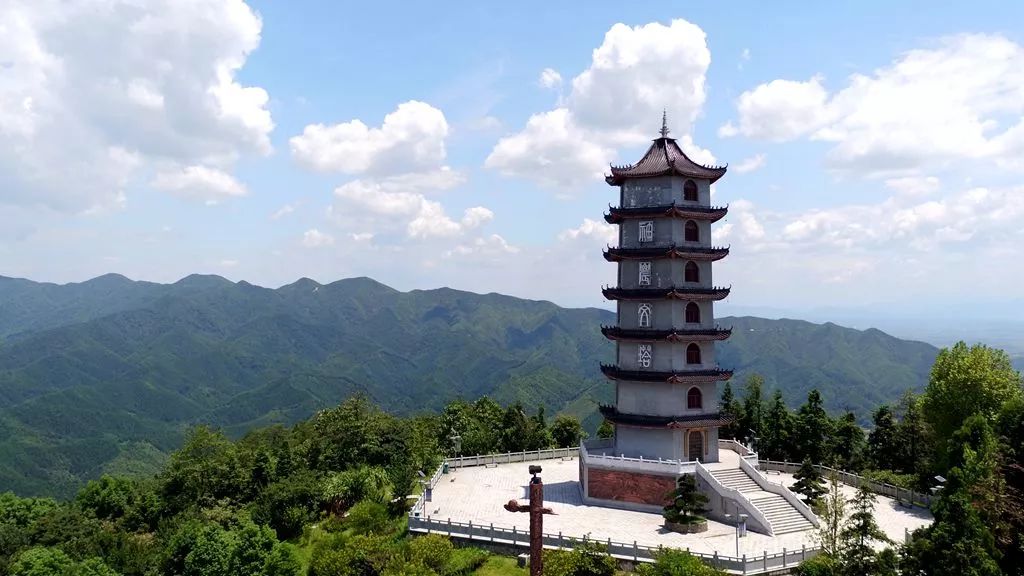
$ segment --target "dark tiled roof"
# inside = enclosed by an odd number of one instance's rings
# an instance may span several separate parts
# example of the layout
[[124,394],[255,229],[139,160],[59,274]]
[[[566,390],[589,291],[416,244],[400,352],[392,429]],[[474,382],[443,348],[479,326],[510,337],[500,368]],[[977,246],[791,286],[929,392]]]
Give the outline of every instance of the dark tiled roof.
[[733,371],[718,368],[668,372],[639,370],[623,370],[614,365],[601,364],[601,370],[609,379],[642,382],[691,383],[703,383],[729,380],[733,376]]
[[727,214],[727,207],[708,207],[684,205],[674,203],[669,205],[637,207],[613,207],[609,209],[609,214],[605,215],[605,220],[609,223],[614,224],[619,223],[626,219],[632,219],[658,217],[673,217],[716,222]]
[[672,175],[703,179],[707,179],[714,182],[725,174],[727,169],[725,166],[706,166],[696,163],[687,156],[676,143],[676,139],[663,136],[654,140],[651,146],[641,160],[634,164],[623,166],[610,166],[611,174],[605,178],[610,185],[620,185],[625,179],[634,178],[642,178]]
[[626,260],[670,259],[674,258],[703,261],[717,261],[729,254],[729,248],[715,247],[690,247],[673,245],[665,247],[623,248],[609,248],[604,253],[604,258],[610,262]]
[[710,300],[717,301],[726,298],[730,292],[730,288],[719,287],[707,288],[674,287],[668,288],[639,288],[631,289],[607,287],[602,290],[605,297],[610,300],[649,300],[668,299],[691,300]]
[[599,410],[606,419],[618,425],[653,428],[689,428],[709,426],[722,426],[730,423],[733,419],[720,413],[668,416],[661,416],[621,413],[614,406],[600,405]]
[[614,326],[601,326],[602,335],[611,340],[648,341],[664,341],[679,342],[725,340],[731,335],[732,329],[718,327],[711,329],[673,329],[665,330],[643,329],[627,329]]

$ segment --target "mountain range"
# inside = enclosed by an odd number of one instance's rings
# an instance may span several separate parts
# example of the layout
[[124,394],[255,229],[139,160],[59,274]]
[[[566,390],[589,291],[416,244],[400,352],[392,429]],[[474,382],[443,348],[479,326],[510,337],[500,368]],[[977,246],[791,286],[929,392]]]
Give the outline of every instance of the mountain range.
[[[578,415],[591,431],[599,424],[596,404],[611,401],[613,386],[600,375],[599,363],[613,358],[613,345],[600,335],[600,325],[614,323],[614,313],[601,309],[564,309],[549,302],[447,289],[398,291],[368,278],[352,278],[323,285],[306,278],[274,290],[215,276],[192,275],[172,284],[141,282],[111,274],[81,283],[58,285],[0,276],[0,491],[68,496],[85,480],[106,472],[145,474],[153,472],[192,424],[210,423],[238,436],[253,426],[294,422],[356,393],[364,393],[387,410],[403,414],[438,410],[454,398],[476,399],[481,396]],[[780,388],[791,407],[801,403],[810,389],[819,388],[829,410],[853,410],[864,423],[878,404],[895,401],[906,389],[921,390],[938,350],[929,344],[897,339],[875,329],[858,330],[797,320],[725,317],[718,323],[733,327],[733,337],[719,347],[719,364],[736,369],[733,385],[739,394],[747,375],[763,374],[768,389]]]

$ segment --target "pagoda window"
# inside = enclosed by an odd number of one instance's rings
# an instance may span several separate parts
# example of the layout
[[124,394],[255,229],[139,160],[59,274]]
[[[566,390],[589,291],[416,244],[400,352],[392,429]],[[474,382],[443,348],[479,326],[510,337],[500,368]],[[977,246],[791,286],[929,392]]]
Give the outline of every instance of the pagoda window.
[[685,266],[684,273],[684,278],[685,282],[692,283],[696,283],[700,281],[700,277],[699,268],[697,264],[692,261],[688,261]]
[[701,364],[701,350],[698,344],[692,343],[688,345],[686,352],[686,364]]
[[645,368],[649,368],[652,363],[652,344],[638,344],[638,366]]
[[652,305],[649,303],[641,303],[638,308],[638,326],[641,328],[650,328],[652,324]]
[[651,286],[651,279],[652,263],[648,261],[649,262],[639,262],[639,275],[638,282],[640,286]]
[[646,243],[654,241],[654,221],[641,221],[639,224],[639,234],[638,236],[639,242]]
[[690,220],[686,222],[684,229],[684,240],[688,242],[699,242],[699,230],[696,222]]
[[698,191],[696,183],[692,180],[686,180],[683,187],[683,197],[685,201],[694,202],[698,201]]
[[686,323],[700,323],[701,321],[700,316],[701,318],[699,306],[695,302],[691,302],[686,305],[685,311],[685,319]]
[[702,398],[702,393],[699,387],[691,387],[687,394],[687,409],[703,409]]

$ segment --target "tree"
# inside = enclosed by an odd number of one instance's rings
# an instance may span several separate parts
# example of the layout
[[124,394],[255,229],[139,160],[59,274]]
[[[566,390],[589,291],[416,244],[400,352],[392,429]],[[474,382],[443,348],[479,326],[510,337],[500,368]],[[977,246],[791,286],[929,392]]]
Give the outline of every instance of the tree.
[[914,474],[917,478],[917,485],[924,490],[929,487],[930,473],[931,438],[928,426],[924,419],[921,408],[921,398],[908,390],[901,399],[899,406],[900,416],[896,431],[896,457],[894,462],[898,471],[905,474]]
[[815,463],[822,464],[828,464],[832,462],[829,446],[829,440],[833,432],[832,422],[823,408],[823,402],[820,394],[816,389],[812,389],[808,395],[806,403],[801,406],[797,415],[796,436],[795,440],[796,452],[802,459],[809,458]]
[[785,460],[789,457],[791,450],[791,439],[793,432],[793,417],[784,401],[781,390],[776,389],[763,421],[763,434],[758,451],[760,457],[777,460]]
[[852,512],[840,534],[841,546],[841,558],[843,573],[852,576],[858,576],[876,573],[877,555],[872,545],[875,542],[890,543],[891,541],[878,526],[874,519],[874,507],[875,497],[866,484],[860,486],[852,503]]
[[843,469],[856,471],[862,469],[864,464],[865,435],[863,429],[857,424],[856,417],[852,412],[846,412],[835,424],[830,450],[836,463]]
[[874,426],[868,436],[868,459],[873,469],[889,469],[896,464],[899,451],[898,425],[892,409],[888,404],[884,404],[875,410],[872,417]]
[[569,415],[557,415],[551,427],[551,436],[556,446],[564,448],[578,446],[581,441],[586,437],[586,433],[577,417]]
[[794,476],[797,482],[790,488],[795,492],[804,496],[804,501],[811,507],[817,510],[821,503],[821,498],[827,493],[821,473],[809,459],[805,459],[800,468]]
[[277,543],[273,548],[264,563],[262,576],[297,576],[301,569],[302,565],[294,546],[287,543]]
[[614,437],[615,431],[614,425],[608,420],[603,420],[597,431],[597,437],[601,439],[610,439]]
[[530,426],[524,410],[521,404],[517,403],[507,407],[503,416],[499,435],[500,449],[503,452],[518,452],[523,451],[526,447],[526,442],[529,436]]
[[75,562],[59,549],[38,547],[28,549],[20,554],[10,567],[9,572],[10,576],[64,576],[70,573],[75,567]]
[[686,474],[679,477],[675,489],[666,495],[670,502],[663,509],[663,516],[667,521],[675,523],[696,523],[704,520],[701,516],[705,511],[704,506],[708,501],[708,497],[699,491],[694,475]]
[[217,500],[236,497],[243,492],[244,481],[240,469],[235,445],[220,431],[204,426],[198,426],[191,430],[182,448],[172,454],[163,472],[163,498],[175,512],[196,505],[202,506],[211,504]]
[[993,536],[979,516],[962,486],[955,487],[948,484],[957,484],[958,469],[951,472],[944,493],[933,507],[935,520],[932,525],[915,531],[909,544],[904,547],[900,565],[903,574],[918,574],[928,576],[997,576],[1002,574],[996,559],[998,555]]
[[720,437],[724,439],[741,439],[743,436],[740,432],[738,421],[741,411],[741,406],[735,398],[729,381],[724,384],[722,391],[719,410],[722,417],[730,421],[730,423],[720,428]]
[[842,493],[838,476],[834,473],[830,475],[828,489],[817,512],[820,520],[819,537],[823,553],[834,558],[839,556],[841,541],[840,535],[842,530],[846,507],[846,500]]
[[[745,392],[742,404],[742,409],[739,421],[739,432],[742,437],[753,436],[760,438],[763,433],[763,421],[764,409],[763,388],[764,378],[758,374],[753,374],[748,377],[745,387]],[[754,447],[759,450],[759,445]]]
[[379,534],[386,531],[389,521],[387,509],[383,504],[372,501],[361,501],[350,508],[345,519],[345,525],[356,534],[365,535]]
[[544,571],[544,576],[613,576],[616,570],[617,563],[615,559],[609,555],[605,547],[596,543],[584,541],[578,544],[571,550],[547,550],[543,551]]
[[542,404],[535,415],[528,420],[527,427],[527,435],[524,450],[540,450],[549,448],[553,442],[550,431],[547,426],[544,408]]
[[1003,351],[979,344],[969,347],[962,341],[949,348],[941,350],[932,368],[930,378],[922,399],[922,413],[935,434],[937,463],[941,469],[946,467],[948,460],[948,441],[971,415],[980,414],[990,421],[994,421],[1004,403],[1024,395],[1020,374],[1013,369],[1009,356]]

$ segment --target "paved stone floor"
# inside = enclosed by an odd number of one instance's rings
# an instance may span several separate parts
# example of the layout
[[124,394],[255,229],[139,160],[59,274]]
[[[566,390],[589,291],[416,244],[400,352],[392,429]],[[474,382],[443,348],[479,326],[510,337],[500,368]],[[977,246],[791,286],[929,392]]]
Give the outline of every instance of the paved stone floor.
[[[544,517],[545,533],[579,537],[586,536],[595,539],[654,546],[662,545],[711,554],[736,556],[735,530],[733,526],[711,521],[707,533],[684,535],[663,530],[661,515],[584,505],[581,499],[578,477],[578,460],[542,460],[546,504],[557,514]],[[528,463],[512,463],[492,467],[467,467],[443,476],[433,492],[433,501],[425,504],[425,515],[455,521],[528,530],[528,514],[506,512],[502,506],[512,499],[527,501]],[[902,541],[905,529],[912,530],[930,523],[932,519],[929,511],[919,508],[904,508],[891,499],[878,497],[875,507],[877,522],[893,540]],[[749,531],[747,537],[740,538],[739,553],[750,556],[798,549],[816,545],[816,530],[771,537]],[[793,482],[791,475],[769,473],[767,479],[788,485]],[[843,487],[848,498],[852,498],[855,488]]]

